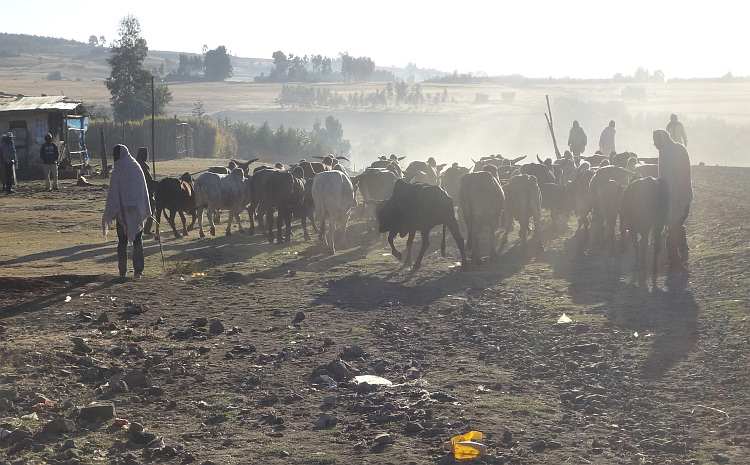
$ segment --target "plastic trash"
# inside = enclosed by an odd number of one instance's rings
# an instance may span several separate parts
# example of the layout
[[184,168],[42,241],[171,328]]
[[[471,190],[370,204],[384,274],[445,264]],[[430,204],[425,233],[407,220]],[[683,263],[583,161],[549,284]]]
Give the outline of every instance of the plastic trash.
[[557,321],[558,324],[571,323],[573,320],[570,318],[564,313],[559,317],[559,318]]
[[389,380],[378,376],[372,375],[361,375],[359,376],[355,376],[355,380],[357,384],[366,383],[373,385],[392,385],[392,382]]
[[453,452],[455,460],[470,460],[487,454],[487,449],[485,445],[478,442],[484,435],[478,431],[471,431],[463,435],[459,435],[454,437],[443,445],[445,449]]

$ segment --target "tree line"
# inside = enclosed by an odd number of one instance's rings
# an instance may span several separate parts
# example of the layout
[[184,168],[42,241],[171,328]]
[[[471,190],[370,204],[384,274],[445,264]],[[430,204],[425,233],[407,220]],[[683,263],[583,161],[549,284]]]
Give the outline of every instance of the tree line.
[[377,89],[371,92],[356,92],[342,95],[327,88],[319,88],[301,85],[283,85],[281,92],[275,101],[283,108],[288,106],[295,107],[369,109],[385,109],[398,107],[421,108],[425,106],[435,107],[448,102],[449,98],[447,87],[441,92],[433,94],[423,92],[420,83],[410,85],[402,81],[397,83],[389,82],[381,89]]
[[359,83],[369,81],[375,73],[375,63],[370,57],[352,57],[347,52],[339,53],[339,57],[335,59],[321,55],[301,56],[279,50],[272,54],[274,66],[267,77],[263,74],[255,78],[255,82],[314,82],[341,81]]

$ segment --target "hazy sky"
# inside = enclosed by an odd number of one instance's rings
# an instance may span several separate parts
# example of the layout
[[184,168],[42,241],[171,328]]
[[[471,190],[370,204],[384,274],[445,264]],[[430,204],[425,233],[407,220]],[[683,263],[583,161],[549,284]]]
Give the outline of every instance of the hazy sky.
[[319,2],[292,0],[282,2],[262,1],[221,1],[200,3],[132,0],[125,2],[91,2],[85,5],[35,0],[24,2],[4,2],[2,32],[64,38],[87,42],[90,35],[105,36],[108,42],[117,38],[119,21],[130,13],[138,19],[150,50],[201,53],[204,44],[213,49],[223,44],[233,56],[268,58],[277,50],[302,56],[317,54],[334,58],[341,52],[372,58],[377,66],[404,66],[411,62],[422,68],[495,75],[520,74],[529,77],[611,78],[616,72],[631,76],[637,68],[663,71],[667,79],[677,77],[719,77],[731,71],[736,77],[750,75],[750,62],[743,52],[746,16],[737,9],[739,3],[722,0],[707,2],[665,2],[634,0],[629,2],[536,0],[491,2],[470,0],[446,3],[381,0],[369,2],[330,0]]

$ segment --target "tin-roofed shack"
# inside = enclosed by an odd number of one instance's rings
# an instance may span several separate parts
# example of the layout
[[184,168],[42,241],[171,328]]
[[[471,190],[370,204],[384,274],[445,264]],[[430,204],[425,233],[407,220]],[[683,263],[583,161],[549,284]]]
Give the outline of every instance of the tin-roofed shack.
[[[53,141],[60,147],[61,158],[67,157],[71,150],[78,150],[79,146],[78,134],[69,137],[69,121],[79,121],[88,117],[88,113],[81,102],[70,100],[64,96],[49,96],[45,95],[34,97],[0,92],[0,133],[5,133],[9,131],[13,133],[19,163],[18,170],[19,177],[29,179],[37,178],[42,172],[42,161],[39,156],[39,150],[44,141],[45,134],[50,133],[53,137]],[[73,164],[78,160],[72,159]]]

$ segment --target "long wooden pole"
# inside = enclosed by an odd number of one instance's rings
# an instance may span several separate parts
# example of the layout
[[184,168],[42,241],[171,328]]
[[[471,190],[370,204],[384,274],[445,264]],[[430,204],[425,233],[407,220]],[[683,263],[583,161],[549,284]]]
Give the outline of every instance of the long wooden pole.
[[151,144],[152,152],[151,150],[152,166],[152,178],[156,180],[155,159],[155,102],[154,81],[154,77],[152,74],[151,79],[151,92],[152,102],[151,135]]
[[101,154],[102,166],[102,178],[109,178],[109,172],[107,160],[107,147],[105,138],[104,127],[100,127],[100,133],[102,150]]
[[546,100],[548,109],[549,117],[546,113],[545,116],[552,137],[556,158],[558,159],[562,158],[557,145],[556,138],[554,132],[552,119],[552,115],[548,95],[546,95]]

